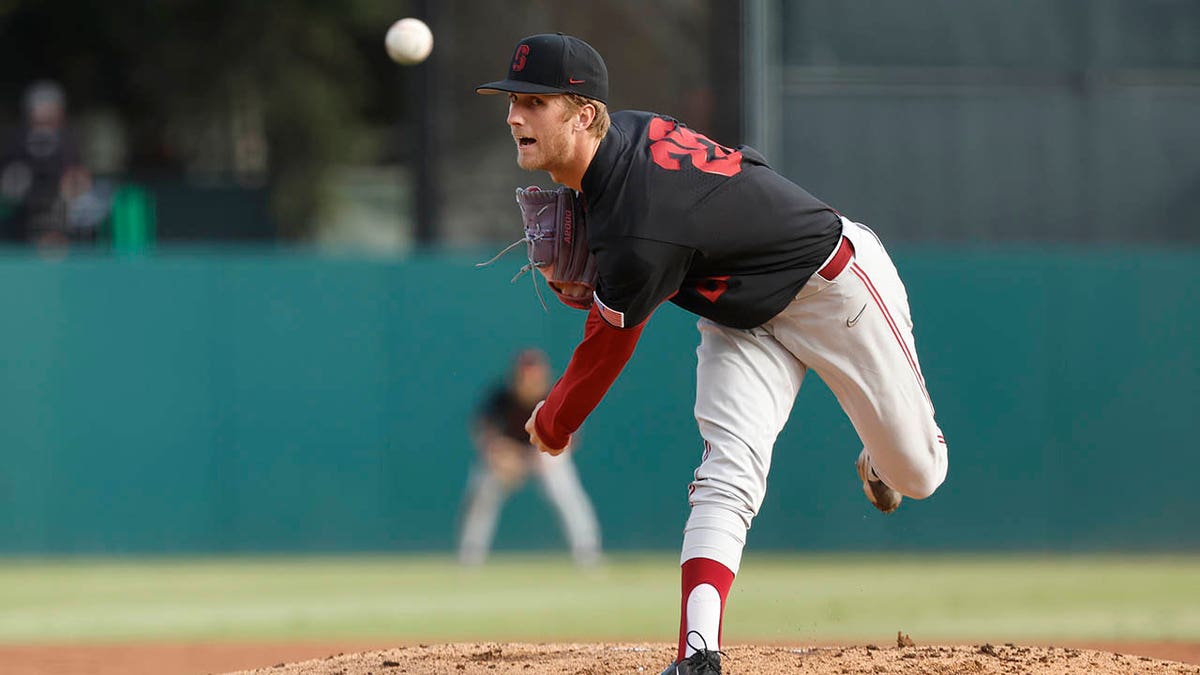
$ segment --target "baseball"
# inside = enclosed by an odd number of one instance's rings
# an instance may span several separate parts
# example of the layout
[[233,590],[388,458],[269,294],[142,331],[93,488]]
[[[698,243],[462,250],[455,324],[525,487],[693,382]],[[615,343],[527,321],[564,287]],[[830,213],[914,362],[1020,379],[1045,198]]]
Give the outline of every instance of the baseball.
[[397,63],[404,65],[411,65],[419,63],[426,59],[433,47],[433,39],[432,32],[426,24],[419,19],[410,17],[401,19],[392,24],[386,33],[385,46],[390,58]]

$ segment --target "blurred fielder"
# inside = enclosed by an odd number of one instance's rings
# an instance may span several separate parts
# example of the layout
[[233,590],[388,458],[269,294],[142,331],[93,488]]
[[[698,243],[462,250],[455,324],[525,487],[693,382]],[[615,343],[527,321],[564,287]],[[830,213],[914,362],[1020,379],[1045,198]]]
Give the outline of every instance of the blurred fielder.
[[488,555],[501,508],[509,495],[524,484],[530,474],[536,475],[547,498],[558,514],[575,560],[580,565],[592,565],[598,561],[600,550],[599,528],[593,508],[580,482],[569,452],[554,456],[538,452],[530,443],[524,425],[534,407],[546,394],[550,387],[550,367],[546,356],[538,350],[530,349],[517,354],[506,383],[493,389],[474,418],[472,434],[477,451],[465,496],[459,543],[459,557],[462,564],[481,564]]
[[855,464],[867,498],[881,511],[894,511],[903,495],[924,499],[942,483],[947,471],[947,449],[918,363],[906,291],[879,239],[866,227],[850,220],[772,170],[755,149],[724,147],[669,117],[647,112],[607,112],[608,76],[602,57],[583,40],[560,34],[542,34],[520,40],[511,59],[507,79],[478,86],[479,93],[508,93],[508,123],[521,168],[545,171],[565,189],[519,192],[530,260],[565,303],[588,310],[585,333],[563,375],[526,423],[532,444],[556,456],[608,390],[632,354],[649,316],[666,300],[700,316],[695,416],[705,445],[689,489],[691,510],[683,536],[681,616],[677,657],[664,674],[721,673],[720,634],[725,602],[740,563],[747,532],[762,503],[774,444],[810,367],[833,391],[864,444]]

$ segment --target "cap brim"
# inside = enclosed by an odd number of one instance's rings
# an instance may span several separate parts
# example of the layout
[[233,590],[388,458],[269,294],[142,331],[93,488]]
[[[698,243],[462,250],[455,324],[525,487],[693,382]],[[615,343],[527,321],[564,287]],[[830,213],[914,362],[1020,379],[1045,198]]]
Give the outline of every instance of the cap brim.
[[504,93],[549,94],[558,94],[569,93],[566,89],[539,84],[516,80],[501,80],[480,85],[474,89],[477,93],[486,95]]

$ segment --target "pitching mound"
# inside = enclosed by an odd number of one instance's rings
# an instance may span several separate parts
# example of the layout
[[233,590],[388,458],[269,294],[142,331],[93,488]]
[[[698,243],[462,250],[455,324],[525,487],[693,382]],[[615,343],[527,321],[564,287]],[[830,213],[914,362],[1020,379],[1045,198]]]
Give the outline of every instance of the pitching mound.
[[[904,646],[881,648],[875,646],[802,648],[755,646],[730,646],[726,651],[724,673],[738,675],[881,673],[936,675],[1034,673],[1038,674],[1123,675],[1134,673],[1200,675],[1200,667],[1181,663],[1091,650],[983,644],[975,646]],[[647,673],[657,675],[673,657],[675,647],[663,644],[476,644],[424,645],[333,657],[242,672],[242,674],[299,675],[497,675],[502,673],[592,675]]]

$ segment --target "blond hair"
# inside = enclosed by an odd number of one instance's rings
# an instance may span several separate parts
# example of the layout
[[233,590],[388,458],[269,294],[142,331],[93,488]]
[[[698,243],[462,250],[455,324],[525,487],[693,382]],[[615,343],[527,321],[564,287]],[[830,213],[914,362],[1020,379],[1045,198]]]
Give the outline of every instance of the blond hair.
[[600,101],[572,93],[563,94],[565,106],[568,112],[567,118],[571,117],[586,105],[591,105],[595,109],[596,114],[588,128],[592,135],[597,138],[604,138],[610,125],[610,119],[606,104]]

